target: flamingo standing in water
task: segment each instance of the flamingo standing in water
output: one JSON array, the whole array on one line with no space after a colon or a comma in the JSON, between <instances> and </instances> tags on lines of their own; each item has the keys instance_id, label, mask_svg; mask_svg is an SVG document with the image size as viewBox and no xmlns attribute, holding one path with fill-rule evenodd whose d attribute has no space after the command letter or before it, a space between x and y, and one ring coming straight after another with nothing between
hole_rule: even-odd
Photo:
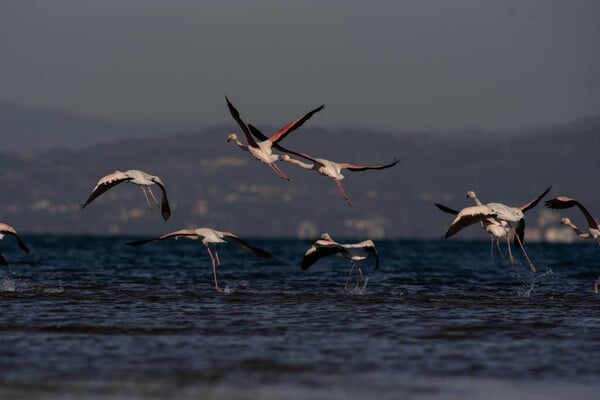
<instances>
[{"instance_id":1,"label":"flamingo standing in water","mask_svg":"<svg viewBox=\"0 0 600 400\"><path fill-rule=\"evenodd\" d=\"M568 226L581 238L589 238L595 240L600 246L600 227L598 223L587 209L578 201L572 198L564 196L559 196L555 198L547 201L544 203L548 208L555 209L564 209L574 207L578 207L586 219L588 226L588 232L585 233L580 230L569 218L565 217L561 219L561 223ZM599 293L600 277L599 275L594 285L594 290L597 295Z\"/></svg>"},{"instance_id":2,"label":"flamingo standing in water","mask_svg":"<svg viewBox=\"0 0 600 400\"><path fill-rule=\"evenodd\" d=\"M514 231L515 235L514 239L516 244L520 246L528 262L532 272L536 271L535 265L531 261L528 256L523 245L525 225L524 217L524 213L535 206L550 190L551 185L539 196L524 205L517 207L508 206L502 203L490 203L483 205L479 205L463 208L458 214L442 238L446 239L450 237L466 227L478 222L481 222L489 218L496 218L497 220L507 222L509 229ZM511 225L511 221L517 224L514 230Z\"/></svg>"},{"instance_id":3,"label":"flamingo standing in water","mask_svg":"<svg viewBox=\"0 0 600 400\"><path fill-rule=\"evenodd\" d=\"M20 237L12 226L4 223L0 223L0 240L3 239L5 235L9 235L15 238L18 245L25 253L29 253L29 250L24 241ZM5 258L4 258L0 252L0 265L7 266L8 264Z\"/></svg>"},{"instance_id":4,"label":"flamingo standing in water","mask_svg":"<svg viewBox=\"0 0 600 400\"><path fill-rule=\"evenodd\" d=\"M212 264L215 288L219 293L223 290L218 286L217 274L217 268L221 265L216 246L217 243L226 243L226 239L234 242L252 254L258 257L269 258L273 256L265 250L252 246L231 232L220 231L209 228L198 228L196 229L184 229L165 234L156 238L125 243L128 245L137 246L170 238L186 238L194 240L201 240L207 251L211 259ZM214 256L210 249L209 244L213 244Z\"/></svg>"},{"instance_id":5,"label":"flamingo standing in water","mask_svg":"<svg viewBox=\"0 0 600 400\"><path fill-rule=\"evenodd\" d=\"M379 263L379 257L373 240L366 240L358 243L348 244L342 244L334 241L328 233L323 233L320 239L315 242L306 252L301 263L302 270L306 270L320 259L326 256L337 255L341 256L349 260L352 266L345 284L345 290L348 290L348 285L354 268L358 269L360 276L360 281L364 283L364 276L358 262L367 258L368 254L373 254L375 258L375 265L374 270L377 270Z\"/></svg>"},{"instance_id":6,"label":"flamingo standing in water","mask_svg":"<svg viewBox=\"0 0 600 400\"><path fill-rule=\"evenodd\" d=\"M164 184L158 176L151 175L143 171L134 169L123 172L117 170L112 173L100 178L86 202L79 206L82 211L88 204L111 188L123 182L127 182L138 185L144 194L149 208L153 211L153 207L148 196L149 193L156 205L160 206L162 216L165 221L170 217L171 212ZM151 190L151 186L157 184L163 193L160 204Z\"/></svg>"},{"instance_id":7,"label":"flamingo standing in water","mask_svg":"<svg viewBox=\"0 0 600 400\"><path fill-rule=\"evenodd\" d=\"M238 138L236 133L231 133L228 137L228 142L233 142L239 146L242 150L247 151L255 158L260 161L267 163L272 170L281 178L290 181L290 178L286 176L284 172L274 163L279 159L279 155L272 153L272 149L276 144L287 136L287 135L301 126L316 113L324 109L324 104L310 111L301 117L285 125L269 137L257 142L253 137L248 127L242 120L238 111L226 96L226 100L230 113L239 126L246 137L248 145L244 145Z\"/></svg>"}]
</instances>

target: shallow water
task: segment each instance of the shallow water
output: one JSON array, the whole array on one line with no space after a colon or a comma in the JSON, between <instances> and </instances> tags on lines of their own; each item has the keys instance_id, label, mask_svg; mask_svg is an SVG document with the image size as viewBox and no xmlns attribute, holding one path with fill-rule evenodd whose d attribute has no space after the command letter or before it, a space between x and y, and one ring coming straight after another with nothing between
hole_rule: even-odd
<instances>
[{"instance_id":1,"label":"shallow water","mask_svg":"<svg viewBox=\"0 0 600 400\"><path fill-rule=\"evenodd\" d=\"M596 396L595 384L600 376L600 311L600 296L593 294L593 282L600 272L599 247L587 242L568 245L530 244L527 249L539 272L532 274L520 253L514 266L502 259L490 259L488 242L430 241L377 241L381 264L375 272L369 259L362 267L368 278L366 286L343 291L350 265L341 258L324 259L306 271L300 271L299 262L310 242L291 240L250 240L253 244L274 253L274 259L257 259L230 243L219 247L222 266L218 273L224 293L214 291L209 256L197 241L166 241L133 248L124 245L124 238L49 236L25 237L33 252L26 256L5 239L0 245L11 266L0 271L0 398L192 398L205 397L229 399L262 398L497 398L564 398L569 395Z\"/></svg>"}]
</instances>

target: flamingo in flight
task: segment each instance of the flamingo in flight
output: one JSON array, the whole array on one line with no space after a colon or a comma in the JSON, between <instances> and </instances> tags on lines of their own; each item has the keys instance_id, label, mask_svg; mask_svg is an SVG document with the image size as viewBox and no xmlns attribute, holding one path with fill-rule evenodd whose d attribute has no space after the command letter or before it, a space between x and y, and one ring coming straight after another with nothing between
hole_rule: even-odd
<instances>
[{"instance_id":1,"label":"flamingo in flight","mask_svg":"<svg viewBox=\"0 0 600 400\"><path fill-rule=\"evenodd\" d=\"M561 223L568 226L581 238L587 238L595 240L600 246L600 227L598 223L587 209L578 201L572 198L564 196L559 196L555 198L547 201L544 203L548 208L555 209L564 209L574 207L578 207L583 214L588 224L588 232L585 233L580 230L569 218L565 217L561 219ZM594 285L594 293L599 294L600 277L599 275Z\"/></svg>"},{"instance_id":2,"label":"flamingo in flight","mask_svg":"<svg viewBox=\"0 0 600 400\"><path fill-rule=\"evenodd\" d=\"M228 142L233 142L239 146L242 150L247 151L255 158L260 161L267 163L272 170L281 178L290 181L291 179L285 175L281 169L274 163L279 159L279 155L271 153L274 146L290 133L301 126L316 113L324 109L324 104L310 111L299 118L285 125L269 137L265 137L260 141L256 141L252 135L248 127L241 118L238 111L226 96L227 105L231 115L237 123L246 137L248 145L244 145L239 139L236 133L231 133L228 137Z\"/></svg>"},{"instance_id":3,"label":"flamingo in flight","mask_svg":"<svg viewBox=\"0 0 600 400\"><path fill-rule=\"evenodd\" d=\"M337 255L349 260L352 266L345 284L345 290L348 290L348 285L354 268L358 269L360 276L360 281L364 283L364 276L358 262L367 258L369 254L373 254L375 258L375 265L374 270L377 270L379 263L379 257L373 240L366 240L358 243L346 244L342 244L334 241L328 233L323 233L320 239L316 241L311 246L305 253L301 263L302 270L306 270L320 259L327 256Z\"/></svg>"},{"instance_id":4,"label":"flamingo in flight","mask_svg":"<svg viewBox=\"0 0 600 400\"><path fill-rule=\"evenodd\" d=\"M216 291L220 292L223 290L218 286L217 269L221 265L216 246L219 243L226 243L226 240L231 240L255 256L265 258L269 258L273 256L265 250L252 246L231 232L221 231L209 228L197 228L195 229L184 229L165 234L156 238L130 242L126 242L126 245L137 246L157 241L173 238L177 239L182 238L186 238L194 240L201 240L207 251L211 259L213 271L214 282ZM211 251L209 245L213 243L214 255Z\"/></svg>"},{"instance_id":5,"label":"flamingo in flight","mask_svg":"<svg viewBox=\"0 0 600 400\"><path fill-rule=\"evenodd\" d=\"M493 249L495 244L501 257L504 257L498 241L502 238L506 238L509 257L512 264L514 262L514 258L512 255L508 232L509 234L508 222L494 218L487 218L481 221L481 224L484 230L489 234L491 242L490 247L490 257L493 258ZM436 207L445 212L456 216L460 212L439 203L435 203ZM474 191L469 191L467 194L467 198L472 198L477 205L484 205L479 199Z\"/></svg>"},{"instance_id":6,"label":"flamingo in flight","mask_svg":"<svg viewBox=\"0 0 600 400\"><path fill-rule=\"evenodd\" d=\"M171 212L164 184L158 176L151 175L143 171L134 169L123 172L117 170L112 173L105 176L100 179L92 191L86 202L80 205L81 211L91 202L111 188L123 182L127 182L138 185L144 194L149 207L152 211L154 209L147 194L151 194L150 195L157 206L160 206L162 216L165 221L170 217ZM154 184L158 185L162 192L161 202L159 203L151 189Z\"/></svg>"},{"instance_id":7,"label":"flamingo in flight","mask_svg":"<svg viewBox=\"0 0 600 400\"><path fill-rule=\"evenodd\" d=\"M532 272L536 271L535 265L531 261L528 256L523 245L525 225L524 217L524 213L535 206L549 191L550 191L551 185L540 195L534 199L523 205L518 207L513 207L500 203L488 203L484 205L478 205L464 208L460 210L442 238L447 239L466 227L489 218L494 218L498 220L507 222L509 229L514 231L515 235L514 240L516 245L518 244L522 250L528 262ZM517 225L513 230L511 222L515 222Z\"/></svg>"},{"instance_id":8,"label":"flamingo in flight","mask_svg":"<svg viewBox=\"0 0 600 400\"><path fill-rule=\"evenodd\" d=\"M287 149L276 143L274 147L281 151L296 155L310 161L312 163L305 163L299 160L291 158L288 154L281 155L280 160L295 164L305 169L313 170L324 176L329 177L333 179L341 195L345 199L349 206L353 206L341 183L344 177L341 173L342 169L347 169L350 171L378 170L392 167L399 162L397 159L388 164L378 165L373 166L343 162L336 162L322 158L314 157L306 153ZM266 136L254 126L249 125L251 133L260 140L265 140Z\"/></svg>"},{"instance_id":9,"label":"flamingo in flight","mask_svg":"<svg viewBox=\"0 0 600 400\"><path fill-rule=\"evenodd\" d=\"M0 240L3 239L5 235L9 235L15 238L18 245L25 253L29 253L29 249L25 243L20 237L12 226L4 223L0 223ZM7 266L8 264L5 258L4 258L0 252L0 265Z\"/></svg>"}]
</instances>

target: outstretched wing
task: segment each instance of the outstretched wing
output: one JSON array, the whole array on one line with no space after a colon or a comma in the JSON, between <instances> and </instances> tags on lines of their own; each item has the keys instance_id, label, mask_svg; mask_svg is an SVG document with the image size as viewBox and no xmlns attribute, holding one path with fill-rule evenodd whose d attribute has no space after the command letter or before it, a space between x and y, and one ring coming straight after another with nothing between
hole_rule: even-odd
<instances>
[{"instance_id":1,"label":"outstretched wing","mask_svg":"<svg viewBox=\"0 0 600 400\"><path fill-rule=\"evenodd\" d=\"M85 203L80 205L81 210L98 197L104 193L111 188L121 183L127 181L135 179L127 175L120 171L116 171L112 173L101 178L96 185L92 192L88 198Z\"/></svg>"},{"instance_id":2,"label":"outstretched wing","mask_svg":"<svg viewBox=\"0 0 600 400\"><path fill-rule=\"evenodd\" d=\"M549 186L543 193L534 199L527 203L519 207L518 208L523 212L525 212L530 209L536 206L539 201L551 190L552 186Z\"/></svg>"},{"instance_id":3,"label":"outstretched wing","mask_svg":"<svg viewBox=\"0 0 600 400\"><path fill-rule=\"evenodd\" d=\"M268 138L269 141L276 143L284 139L287 135L301 126L316 113L320 111L324 108L324 104L305 114L301 117L287 124L281 128Z\"/></svg>"},{"instance_id":4,"label":"outstretched wing","mask_svg":"<svg viewBox=\"0 0 600 400\"><path fill-rule=\"evenodd\" d=\"M439 203L434 203L437 208L440 209L440 210L453 215L457 215L459 212L459 211L452 209L446 206Z\"/></svg>"},{"instance_id":5,"label":"outstretched wing","mask_svg":"<svg viewBox=\"0 0 600 400\"><path fill-rule=\"evenodd\" d=\"M578 207L584 215L588 223L589 227L596 229L600 229L598 223L589 212L581 203L574 199L569 197L563 196L559 196L555 198L547 201L546 200L545 204L548 208L557 209L563 209L570 208L574 206Z\"/></svg>"},{"instance_id":6,"label":"outstretched wing","mask_svg":"<svg viewBox=\"0 0 600 400\"><path fill-rule=\"evenodd\" d=\"M0 265L4 266L8 266L8 264L6 260L2 255L0 252Z\"/></svg>"},{"instance_id":7,"label":"outstretched wing","mask_svg":"<svg viewBox=\"0 0 600 400\"><path fill-rule=\"evenodd\" d=\"M157 179L153 179L152 181L159 186L162 192L161 205L161 213L165 222L170 217L171 213L166 191L163 182Z\"/></svg>"},{"instance_id":8,"label":"outstretched wing","mask_svg":"<svg viewBox=\"0 0 600 400\"><path fill-rule=\"evenodd\" d=\"M272 256L270 253L262 249L255 247L251 245L247 242L243 240L236 235L230 232L222 232L224 237L231 240L252 254L258 257L267 258L271 258Z\"/></svg>"},{"instance_id":9,"label":"outstretched wing","mask_svg":"<svg viewBox=\"0 0 600 400\"><path fill-rule=\"evenodd\" d=\"M136 241L126 242L125 244L132 246L137 246L153 242L167 239L173 237L177 238L180 237L198 238L199 236L194 229L184 229L165 234L155 238L148 239Z\"/></svg>"},{"instance_id":10,"label":"outstretched wing","mask_svg":"<svg viewBox=\"0 0 600 400\"><path fill-rule=\"evenodd\" d=\"M25 243L17 233L15 229L11 226L7 224L1 223L0 224L0 238L2 238L2 235L9 235L13 236L16 240L19 246L25 253L29 253L29 249Z\"/></svg>"},{"instance_id":11,"label":"outstretched wing","mask_svg":"<svg viewBox=\"0 0 600 400\"><path fill-rule=\"evenodd\" d=\"M396 165L399 161L399 160L395 158L393 162L387 164L371 166L367 165L348 163L339 163L342 167L347 169L350 171L361 171L373 169L378 170L389 168L390 168Z\"/></svg>"},{"instance_id":12,"label":"outstretched wing","mask_svg":"<svg viewBox=\"0 0 600 400\"><path fill-rule=\"evenodd\" d=\"M324 245L319 245L318 242L312 245L306 252L302 260L301 265L302 270L306 270L320 259L329 256L341 253L346 251L343 247L338 244Z\"/></svg>"},{"instance_id":13,"label":"outstretched wing","mask_svg":"<svg viewBox=\"0 0 600 400\"><path fill-rule=\"evenodd\" d=\"M498 215L494 213L486 206L473 206L464 208L458 213L455 219L450 226L446 232L443 236L444 240L452 236L464 228L481 221L485 220L486 218L495 217Z\"/></svg>"},{"instance_id":14,"label":"outstretched wing","mask_svg":"<svg viewBox=\"0 0 600 400\"><path fill-rule=\"evenodd\" d=\"M245 135L249 145L255 148L259 147L256 142L252 136L248 128L241 118L239 113L237 109L233 105L226 96L226 101L231 115L237 123Z\"/></svg>"}]
</instances>

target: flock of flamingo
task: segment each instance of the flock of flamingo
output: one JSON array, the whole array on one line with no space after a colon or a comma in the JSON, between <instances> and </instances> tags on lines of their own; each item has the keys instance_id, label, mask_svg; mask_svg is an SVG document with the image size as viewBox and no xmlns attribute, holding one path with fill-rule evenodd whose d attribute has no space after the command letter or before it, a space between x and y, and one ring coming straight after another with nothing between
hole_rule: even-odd
<instances>
[{"instance_id":1,"label":"flock of flamingo","mask_svg":"<svg viewBox=\"0 0 600 400\"><path fill-rule=\"evenodd\" d=\"M236 133L231 133L226 141L234 143L244 151L249 152L256 160L266 163L282 180L291 181L277 164L277 160L287 162L332 178L343 198L349 206L353 206L341 183L344 177L340 172L344 169L351 171L380 170L394 167L398 162L397 158L391 163L379 165L366 165L333 161L282 147L280 143L288 135L299 128L316 113L324 109L324 104L287 124L268 137L255 127L243 121L238 111L226 96L228 110L245 136L247 144L241 142ZM481 203L474 191L467 192L467 197L474 201L475 205L456 210L435 202L439 210L456 216L442 238L447 239L467 227L479 223L491 237L490 255L493 256L494 244L503 258L503 253L500 247L500 239L506 239L509 261L514 263L510 242L512 234L515 246L520 247L532 272L536 272L536 267L530 259L523 245L525 228L524 213L536 206L552 188L548 187L544 192L529 202L517 207L512 207L502 203ZM159 177L140 170L133 169L124 172L116 171L100 178L85 202L79 206L81 210L112 187L124 182L135 184L140 188L150 209L159 208L165 222L171 215L165 184ZM354 269L359 272L358 285L365 284L365 279L358 262L373 254L375 260L374 271L379 265L379 258L374 242L367 240L356 243L338 243L326 232L305 251L300 267L305 270L322 258L333 255L341 256L350 261L351 267L345 286L346 291ZM171 238L188 238L202 241L212 262L214 285L217 291L223 291L218 283L217 272L220 262L216 244L232 241L255 256L269 258L272 254L250 244L233 233L204 227L193 229L182 229L153 238L125 243L134 247ZM566 217L561 219L561 223L567 225L581 238L590 238L600 244L600 228L597 221L581 203L571 197L559 196L544 203L547 207L553 209L564 209L576 207L583 213L588 225L588 232L583 232ZM6 235L14 236L19 247L28 254L28 247L12 226L0 222L0 240ZM160 202L151 189L154 184L162 191ZM595 294L599 292L600 275L594 285ZM0 265L8 264L0 252ZM291 158L290 154L301 158L309 162ZM284 154L273 154L274 149Z\"/></svg>"}]
</instances>

